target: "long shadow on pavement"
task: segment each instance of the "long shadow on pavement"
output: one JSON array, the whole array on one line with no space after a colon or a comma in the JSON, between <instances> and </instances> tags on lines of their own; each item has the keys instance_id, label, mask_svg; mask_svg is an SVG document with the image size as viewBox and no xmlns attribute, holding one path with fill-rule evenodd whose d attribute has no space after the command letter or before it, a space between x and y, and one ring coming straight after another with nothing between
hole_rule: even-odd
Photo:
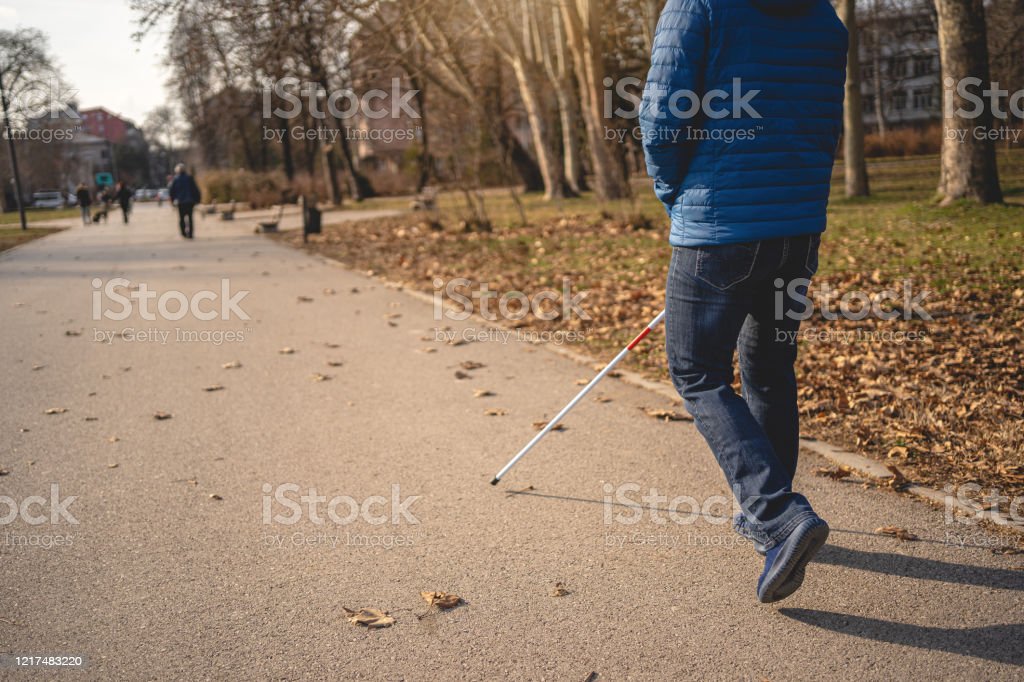
<instances>
[{"instance_id":1,"label":"long shadow on pavement","mask_svg":"<svg viewBox=\"0 0 1024 682\"><path fill-rule=\"evenodd\" d=\"M956 584L1011 590L1024 590L1024 571L986 567L969 564L954 563L899 554L870 552L834 545L827 545L815 558L816 562L845 567L866 570L889 575L909 578L939 581Z\"/></svg>"},{"instance_id":2,"label":"long shadow on pavement","mask_svg":"<svg viewBox=\"0 0 1024 682\"><path fill-rule=\"evenodd\" d=\"M1019 646L1024 639L1024 624L1016 623L993 625L971 628L952 628L921 626L839 613L807 609L782 607L778 613L794 620L817 627L870 640L910 646L928 650L947 652L1013 665L1024 665L1024 647Z\"/></svg>"}]
</instances>

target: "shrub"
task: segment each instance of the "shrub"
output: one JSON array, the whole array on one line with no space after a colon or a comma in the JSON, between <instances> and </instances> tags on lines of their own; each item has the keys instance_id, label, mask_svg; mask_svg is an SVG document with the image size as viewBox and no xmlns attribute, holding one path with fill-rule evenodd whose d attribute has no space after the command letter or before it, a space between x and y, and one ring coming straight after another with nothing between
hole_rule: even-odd
<instances>
[{"instance_id":1,"label":"shrub","mask_svg":"<svg viewBox=\"0 0 1024 682\"><path fill-rule=\"evenodd\" d=\"M290 191L286 180L282 172L256 172L239 169L237 170L210 170L198 175L196 179L202 191L205 200L212 203L223 203L231 201L247 202L252 208L263 208L282 202Z\"/></svg>"}]
</instances>

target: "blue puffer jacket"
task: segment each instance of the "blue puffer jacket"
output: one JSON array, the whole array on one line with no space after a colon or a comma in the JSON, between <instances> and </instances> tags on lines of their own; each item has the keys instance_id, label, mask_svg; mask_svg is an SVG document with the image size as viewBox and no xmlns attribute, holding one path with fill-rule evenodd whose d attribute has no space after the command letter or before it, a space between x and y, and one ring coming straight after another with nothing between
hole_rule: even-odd
<instances>
[{"instance_id":1,"label":"blue puffer jacket","mask_svg":"<svg viewBox=\"0 0 1024 682\"><path fill-rule=\"evenodd\" d=\"M841 132L848 33L827 0L668 0L658 25L650 70L639 115L649 175L671 218L671 243L676 246L715 245L822 232L825 228L827 202L835 153ZM706 106L691 107L693 97L708 99Z\"/></svg>"}]
</instances>

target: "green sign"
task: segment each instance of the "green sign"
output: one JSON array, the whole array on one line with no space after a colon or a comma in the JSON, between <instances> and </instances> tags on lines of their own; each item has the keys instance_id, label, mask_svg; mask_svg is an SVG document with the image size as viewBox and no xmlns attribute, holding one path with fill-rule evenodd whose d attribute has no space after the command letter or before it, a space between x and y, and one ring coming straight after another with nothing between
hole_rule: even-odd
<instances>
[{"instance_id":1,"label":"green sign","mask_svg":"<svg viewBox=\"0 0 1024 682\"><path fill-rule=\"evenodd\" d=\"M113 177L111 173L103 172L95 174L95 183L100 186L113 185Z\"/></svg>"}]
</instances>

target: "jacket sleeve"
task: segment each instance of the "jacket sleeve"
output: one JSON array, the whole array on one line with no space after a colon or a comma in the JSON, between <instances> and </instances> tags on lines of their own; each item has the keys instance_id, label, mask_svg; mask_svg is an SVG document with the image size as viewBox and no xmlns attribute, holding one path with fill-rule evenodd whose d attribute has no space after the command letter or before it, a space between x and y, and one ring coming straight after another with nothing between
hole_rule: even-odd
<instances>
[{"instance_id":1,"label":"jacket sleeve","mask_svg":"<svg viewBox=\"0 0 1024 682\"><path fill-rule=\"evenodd\" d=\"M653 179L655 193L670 214L687 171L694 149L693 141L688 141L688 129L700 125L700 107L694 105L694 98L702 99L710 16L704 0L668 0L659 20L654 41L651 62L640 109L640 124L648 174Z\"/></svg>"}]
</instances>

